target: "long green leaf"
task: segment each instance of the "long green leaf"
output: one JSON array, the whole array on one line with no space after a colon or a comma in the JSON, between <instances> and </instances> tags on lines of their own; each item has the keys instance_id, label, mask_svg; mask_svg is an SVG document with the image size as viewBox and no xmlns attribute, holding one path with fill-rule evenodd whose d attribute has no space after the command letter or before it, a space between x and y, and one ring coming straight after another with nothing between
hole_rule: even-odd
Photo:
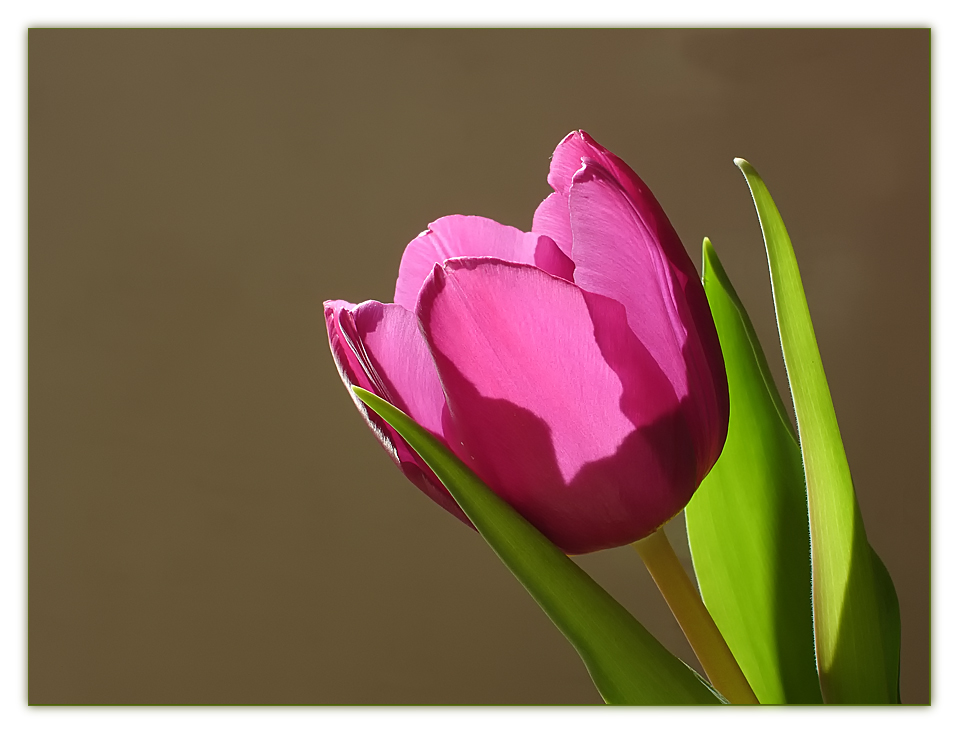
<instances>
[{"instance_id":1,"label":"long green leaf","mask_svg":"<svg viewBox=\"0 0 960 735\"><path fill-rule=\"evenodd\" d=\"M731 404L727 438L721 456L686 508L686 525L693 562L703 600L761 703L766 704L822 703L814 653L811 589L810 541L802 461L799 446L752 325L709 240L703 240L703 282L723 352Z\"/></svg>"},{"instance_id":2,"label":"long green leaf","mask_svg":"<svg viewBox=\"0 0 960 735\"><path fill-rule=\"evenodd\" d=\"M372 393L355 387L358 397L393 427L420 455L446 487L487 542L576 649L605 702L620 705L657 704L717 704L723 700L689 667L671 654L625 609L569 558L492 491L444 445L400 410Z\"/></svg>"},{"instance_id":3,"label":"long green leaf","mask_svg":"<svg viewBox=\"0 0 960 735\"><path fill-rule=\"evenodd\" d=\"M783 222L769 192L755 169L743 159L734 159L746 178L757 210L765 242L780 338L798 425L808 496L812 549L814 629L821 690L827 703L899 703L899 655L900 637L899 604L887 571L868 543L803 288L795 254Z\"/></svg>"}]
</instances>

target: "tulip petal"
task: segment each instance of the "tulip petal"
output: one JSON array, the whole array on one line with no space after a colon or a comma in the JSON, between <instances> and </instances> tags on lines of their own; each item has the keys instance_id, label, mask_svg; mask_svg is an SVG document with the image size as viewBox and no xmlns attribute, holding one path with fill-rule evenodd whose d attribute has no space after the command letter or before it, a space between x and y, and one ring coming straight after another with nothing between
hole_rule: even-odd
<instances>
[{"instance_id":1,"label":"tulip petal","mask_svg":"<svg viewBox=\"0 0 960 735\"><path fill-rule=\"evenodd\" d=\"M697 436L698 466L701 478L708 472L722 449L728 413L727 391L721 353L709 309L700 284L678 269L665 250L661 235L635 207L632 198L605 167L587 158L574 176L569 196L576 284L585 290L608 296L623 304L632 330L648 349L668 378L678 396L696 396L697 400L685 403L690 423Z\"/></svg>"},{"instance_id":2,"label":"tulip petal","mask_svg":"<svg viewBox=\"0 0 960 735\"><path fill-rule=\"evenodd\" d=\"M554 192L541 202L534 214L531 228L534 233L547 235L556 243L558 247L568 258L572 258L572 238L567 191L560 193Z\"/></svg>"},{"instance_id":3,"label":"tulip petal","mask_svg":"<svg viewBox=\"0 0 960 735\"><path fill-rule=\"evenodd\" d=\"M467 256L489 256L508 261L534 265L554 275L572 280L573 265L547 236L524 232L483 217L473 216L451 215L432 222L429 228L408 244L402 256L395 292L395 302L411 311L415 309L417 298L423 284L435 265L451 258Z\"/></svg>"},{"instance_id":4,"label":"tulip petal","mask_svg":"<svg viewBox=\"0 0 960 735\"><path fill-rule=\"evenodd\" d=\"M683 306L678 293L678 285L668 262L661 253L658 240L638 215L622 188L598 163L587 160L575 176L570 195L570 209L574 239L575 281L581 288L606 295L624 304L631 326L679 390L686 391L685 371L681 351L687 337L687 329L678 312Z\"/></svg>"},{"instance_id":5,"label":"tulip petal","mask_svg":"<svg viewBox=\"0 0 960 735\"><path fill-rule=\"evenodd\" d=\"M541 203L534 216L532 231L549 236L576 264L574 281L587 290L611 296L625 305L636 334L646 342L680 395L699 395L701 399L689 405L690 419L698 433L698 463L704 476L721 451L729 408L721 352L708 307L695 268L676 233L652 192L628 165L579 129L565 136L553 153L547 182L556 190ZM618 216L605 221L610 211L590 210L594 196L579 185L592 179L603 180L609 192L619 191L619 197L600 196ZM652 313L648 308L657 300L663 300L663 308ZM664 319L664 312L675 315L672 319Z\"/></svg>"},{"instance_id":6,"label":"tulip petal","mask_svg":"<svg viewBox=\"0 0 960 735\"><path fill-rule=\"evenodd\" d=\"M565 196L569 191L573 177L581 167L583 158L591 158L599 161L602 155L607 150L597 144L588 134L581 130L570 132L558 145L552 155L547 181L554 190Z\"/></svg>"},{"instance_id":7,"label":"tulip petal","mask_svg":"<svg viewBox=\"0 0 960 735\"><path fill-rule=\"evenodd\" d=\"M665 375L628 325L623 306L606 297L585 292L534 267L488 258L459 258L436 267L423 287L417 312L451 410L444 428L450 446L485 482L567 553L580 553L627 544L650 533L680 510L697 486L692 441L679 402Z\"/></svg>"},{"instance_id":8,"label":"tulip petal","mask_svg":"<svg viewBox=\"0 0 960 735\"><path fill-rule=\"evenodd\" d=\"M596 160L609 169L610 174L619 182L626 184L631 174L643 186L632 170L617 157L598 144L584 131L578 130L570 133L558 144L552 156L547 181L555 192L543 201L534 214L532 231L550 236L567 256L572 257L572 238L568 198L574 176L580 169L585 158Z\"/></svg>"},{"instance_id":9,"label":"tulip petal","mask_svg":"<svg viewBox=\"0 0 960 735\"><path fill-rule=\"evenodd\" d=\"M560 142L553 153L547 180L555 192L547 197L536 210L533 219L532 231L550 236L563 253L572 258L572 238L568 200L573 177L580 168L584 157L598 159L604 149L597 145L584 131L572 131Z\"/></svg>"},{"instance_id":10,"label":"tulip petal","mask_svg":"<svg viewBox=\"0 0 960 735\"><path fill-rule=\"evenodd\" d=\"M397 305L368 301L356 306L344 301L326 301L324 306L331 351L342 379L348 390L357 385L376 394L402 410L427 429L442 436L442 415L445 410L445 401L435 368L413 313ZM389 425L356 398L350 389L359 410L381 442L407 477L433 500L465 522L469 523L462 511L426 464Z\"/></svg>"},{"instance_id":11,"label":"tulip petal","mask_svg":"<svg viewBox=\"0 0 960 735\"><path fill-rule=\"evenodd\" d=\"M558 223L569 221L569 213L560 212L560 206L566 203L575 176L586 159L592 160L620 185L647 227L666 253L667 257L677 270L682 287L685 291L689 280L698 281L695 268L657 199L638 175L620 158L599 144L583 130L570 132L559 144L552 155L547 181L559 196L548 206L549 197L543 202L534 219L543 227L534 226L533 231L551 236L565 253L570 255L569 225L565 231Z\"/></svg>"}]
</instances>

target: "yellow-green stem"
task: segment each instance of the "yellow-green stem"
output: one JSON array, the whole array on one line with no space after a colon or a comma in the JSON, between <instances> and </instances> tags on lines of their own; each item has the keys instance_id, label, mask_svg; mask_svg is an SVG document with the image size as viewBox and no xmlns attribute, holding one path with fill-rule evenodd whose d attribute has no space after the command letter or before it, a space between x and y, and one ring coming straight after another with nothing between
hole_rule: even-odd
<instances>
[{"instance_id":1,"label":"yellow-green stem","mask_svg":"<svg viewBox=\"0 0 960 735\"><path fill-rule=\"evenodd\" d=\"M732 704L758 704L758 700L712 618L704 605L698 592L681 564L662 528L651 535L632 544L642 559L679 624L712 685Z\"/></svg>"}]
</instances>

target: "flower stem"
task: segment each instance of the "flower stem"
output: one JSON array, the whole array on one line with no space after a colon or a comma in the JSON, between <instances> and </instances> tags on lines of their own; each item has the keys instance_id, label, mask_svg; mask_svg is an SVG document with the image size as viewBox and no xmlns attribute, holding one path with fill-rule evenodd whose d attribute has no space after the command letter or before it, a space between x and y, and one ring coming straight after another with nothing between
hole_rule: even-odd
<instances>
[{"instance_id":1,"label":"flower stem","mask_svg":"<svg viewBox=\"0 0 960 735\"><path fill-rule=\"evenodd\" d=\"M712 618L703 603L699 594L675 553L662 528L650 535L632 544L642 559L679 624L712 685L732 704L758 704L758 700Z\"/></svg>"}]
</instances>

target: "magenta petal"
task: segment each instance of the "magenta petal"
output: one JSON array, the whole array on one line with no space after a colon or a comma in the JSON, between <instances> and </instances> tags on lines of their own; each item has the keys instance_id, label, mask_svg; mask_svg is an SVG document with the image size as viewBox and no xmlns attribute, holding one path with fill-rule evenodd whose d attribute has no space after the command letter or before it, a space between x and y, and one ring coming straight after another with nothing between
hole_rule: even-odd
<instances>
[{"instance_id":1,"label":"magenta petal","mask_svg":"<svg viewBox=\"0 0 960 735\"><path fill-rule=\"evenodd\" d=\"M592 160L620 185L648 229L657 240L676 270L682 287L686 290L688 279L698 281L697 273L672 225L652 192L634 171L618 157L599 144L583 130L577 130L570 133L560 142L552 155L547 181L558 195L552 195L543 201L534 216L533 232L549 235L567 255L571 255L569 232L569 212L565 211L574 176L581 169L584 158Z\"/></svg>"},{"instance_id":2,"label":"magenta petal","mask_svg":"<svg viewBox=\"0 0 960 735\"><path fill-rule=\"evenodd\" d=\"M350 388L359 386L380 396L402 410L423 426L437 435L442 437L442 415L445 409L445 402L437 374L414 314L397 305L368 301L357 306L343 301L327 301L324 305L330 347L340 375L364 418L406 476L433 500L465 522L469 523L462 511L426 464L392 428L358 399Z\"/></svg>"},{"instance_id":3,"label":"magenta petal","mask_svg":"<svg viewBox=\"0 0 960 735\"><path fill-rule=\"evenodd\" d=\"M423 288L417 312L439 373L450 411L450 446L498 493L567 553L579 553L627 544L651 532L682 509L697 485L691 439L681 407L666 377L628 325L623 307L607 297L591 294L535 268L487 258L464 258L436 267Z\"/></svg>"},{"instance_id":4,"label":"magenta petal","mask_svg":"<svg viewBox=\"0 0 960 735\"><path fill-rule=\"evenodd\" d=\"M473 216L453 215L438 219L430 224L428 229L408 244L402 256L395 292L395 302L412 311L415 307L419 291L435 265L451 258L467 256L490 256L513 262L535 264L541 267L558 269L562 272L548 271L564 278L564 271L572 271L572 264L565 264L560 253L553 254L557 247L546 236L527 233L483 217Z\"/></svg>"},{"instance_id":5,"label":"magenta petal","mask_svg":"<svg viewBox=\"0 0 960 735\"><path fill-rule=\"evenodd\" d=\"M575 281L583 289L611 297L624 305L630 326L661 367L679 398L693 394L698 400L685 403L697 441L698 465L702 478L717 458L724 439L728 407L722 357L709 309L699 283L677 268L662 247L661 232L651 228L650 221L638 212L631 197L606 169L588 158L574 177L569 197L573 238L573 258L576 264ZM683 252L682 257L689 264L689 257Z\"/></svg>"},{"instance_id":6,"label":"magenta petal","mask_svg":"<svg viewBox=\"0 0 960 735\"><path fill-rule=\"evenodd\" d=\"M583 157L598 159L600 151L606 151L602 147L595 143L591 137L582 130L577 130L570 133L558 144L552 155L550 167L547 178L549 185L557 192L563 195L568 193L574 175L581 167Z\"/></svg>"}]
</instances>

